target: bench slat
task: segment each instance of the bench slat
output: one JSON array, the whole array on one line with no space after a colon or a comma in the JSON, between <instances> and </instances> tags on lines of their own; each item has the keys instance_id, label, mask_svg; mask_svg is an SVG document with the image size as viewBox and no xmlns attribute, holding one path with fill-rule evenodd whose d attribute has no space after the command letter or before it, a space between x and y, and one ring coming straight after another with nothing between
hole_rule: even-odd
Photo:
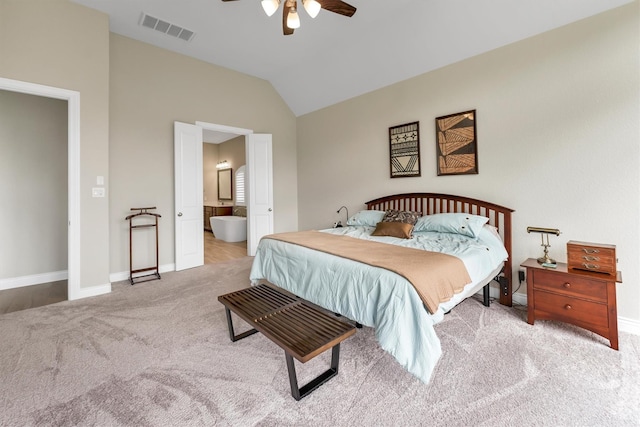
<instances>
[{"instance_id":1,"label":"bench slat","mask_svg":"<svg viewBox=\"0 0 640 427\"><path fill-rule=\"evenodd\" d=\"M257 286L219 296L218 300L228 308L298 360L303 363L334 346L355 333L355 327L315 308L302 299L282 293L268 285L262 284Z\"/></svg>"}]
</instances>

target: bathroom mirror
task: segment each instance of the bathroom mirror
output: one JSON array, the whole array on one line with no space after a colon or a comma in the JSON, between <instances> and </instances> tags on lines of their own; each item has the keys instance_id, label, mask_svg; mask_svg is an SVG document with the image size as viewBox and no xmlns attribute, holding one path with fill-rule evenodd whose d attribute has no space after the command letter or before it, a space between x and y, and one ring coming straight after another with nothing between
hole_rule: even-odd
<instances>
[{"instance_id":1,"label":"bathroom mirror","mask_svg":"<svg viewBox=\"0 0 640 427\"><path fill-rule=\"evenodd\" d=\"M230 168L228 169L218 170L218 200L233 200L232 193L233 195L232 186L232 169Z\"/></svg>"}]
</instances>

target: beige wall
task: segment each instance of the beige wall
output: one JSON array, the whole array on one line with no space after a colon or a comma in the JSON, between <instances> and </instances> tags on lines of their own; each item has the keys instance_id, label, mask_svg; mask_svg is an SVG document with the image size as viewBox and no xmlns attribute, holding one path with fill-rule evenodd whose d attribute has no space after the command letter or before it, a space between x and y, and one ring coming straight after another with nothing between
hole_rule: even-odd
<instances>
[{"instance_id":1,"label":"beige wall","mask_svg":"<svg viewBox=\"0 0 640 427\"><path fill-rule=\"evenodd\" d=\"M67 164L67 101L0 90L0 198L2 205L0 212L0 268L0 280L67 270L67 207L68 203L67 190L68 177Z\"/></svg>"},{"instance_id":2,"label":"beige wall","mask_svg":"<svg viewBox=\"0 0 640 427\"><path fill-rule=\"evenodd\" d=\"M41 84L80 92L80 243L81 247L80 264L80 283L83 288L109 283L109 198L91 198L91 188L96 184L96 176L104 176L108 181L109 159L109 39L108 17L99 12L61 0L0 0L0 77Z\"/></svg>"},{"instance_id":3,"label":"beige wall","mask_svg":"<svg viewBox=\"0 0 640 427\"><path fill-rule=\"evenodd\" d=\"M352 214L363 206L363 202L387 194L419 191L458 194L491 201L514 209L514 266L527 258L540 255L539 237L525 233L527 225L559 228L563 235L551 238L551 256L561 261L566 260L566 242L571 239L615 244L624 282L618 285L618 314L625 318L640 321L639 220L640 204L639 59L638 2L600 15L414 78L301 117L298 121L298 153L299 219L300 229L327 227L341 217L335 211L345 203ZM477 109L479 175L436 176L434 117L471 109ZM389 179L388 126L420 120L422 178Z\"/></svg>"},{"instance_id":4,"label":"beige wall","mask_svg":"<svg viewBox=\"0 0 640 427\"><path fill-rule=\"evenodd\" d=\"M162 215L160 222L160 266L174 263L174 227L173 122L178 121L190 123L201 121L273 134L274 218L276 231L297 230L296 118L268 82L120 36L111 33L110 54L110 169L111 273L128 271L128 229L124 218L132 206L157 206L157 212Z\"/></svg>"}]
</instances>

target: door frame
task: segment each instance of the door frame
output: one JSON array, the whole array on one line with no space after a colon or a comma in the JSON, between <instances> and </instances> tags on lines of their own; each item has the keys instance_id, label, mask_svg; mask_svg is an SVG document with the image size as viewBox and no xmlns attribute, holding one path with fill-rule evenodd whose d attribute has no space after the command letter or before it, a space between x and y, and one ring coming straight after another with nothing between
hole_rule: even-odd
<instances>
[{"instance_id":1,"label":"door frame","mask_svg":"<svg viewBox=\"0 0 640 427\"><path fill-rule=\"evenodd\" d=\"M249 171L251 170L251 166L249 157L248 152L246 148L247 142L246 136L254 133L253 130L240 128L217 124L199 121L195 121L195 125L200 126L204 130L209 130L227 133L245 137L245 158L246 170ZM247 255L250 251L249 245L247 245ZM249 223L247 223L247 230L249 230ZM248 217L247 221L251 220ZM245 189L247 188L245 182Z\"/></svg>"},{"instance_id":2,"label":"door frame","mask_svg":"<svg viewBox=\"0 0 640 427\"><path fill-rule=\"evenodd\" d=\"M0 90L4 90L50 98L66 100L68 108L68 121L67 125L68 141L68 255L67 263L68 300L74 300L82 297L80 290L80 243L81 239L80 220L80 93L76 91L10 79L0 77Z\"/></svg>"}]
</instances>

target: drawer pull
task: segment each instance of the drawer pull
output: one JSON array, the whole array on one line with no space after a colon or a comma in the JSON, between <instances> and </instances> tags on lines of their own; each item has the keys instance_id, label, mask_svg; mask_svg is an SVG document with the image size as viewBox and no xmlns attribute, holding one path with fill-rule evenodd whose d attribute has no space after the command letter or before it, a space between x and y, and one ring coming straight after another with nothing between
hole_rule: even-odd
<instances>
[{"instance_id":1,"label":"drawer pull","mask_svg":"<svg viewBox=\"0 0 640 427\"><path fill-rule=\"evenodd\" d=\"M583 256L583 259L587 261L598 261L600 260L599 257L587 255Z\"/></svg>"},{"instance_id":2,"label":"drawer pull","mask_svg":"<svg viewBox=\"0 0 640 427\"><path fill-rule=\"evenodd\" d=\"M569 304L567 304L563 307L567 310L571 310L572 308L573 307Z\"/></svg>"},{"instance_id":3,"label":"drawer pull","mask_svg":"<svg viewBox=\"0 0 640 427\"><path fill-rule=\"evenodd\" d=\"M583 263L583 266L588 269L598 269L599 267L599 265L587 263Z\"/></svg>"},{"instance_id":4,"label":"drawer pull","mask_svg":"<svg viewBox=\"0 0 640 427\"><path fill-rule=\"evenodd\" d=\"M587 254L593 254L601 252L597 249L583 248L581 249Z\"/></svg>"},{"instance_id":5,"label":"drawer pull","mask_svg":"<svg viewBox=\"0 0 640 427\"><path fill-rule=\"evenodd\" d=\"M572 285L568 282L567 282L563 284L563 287L569 289L571 286Z\"/></svg>"}]
</instances>

